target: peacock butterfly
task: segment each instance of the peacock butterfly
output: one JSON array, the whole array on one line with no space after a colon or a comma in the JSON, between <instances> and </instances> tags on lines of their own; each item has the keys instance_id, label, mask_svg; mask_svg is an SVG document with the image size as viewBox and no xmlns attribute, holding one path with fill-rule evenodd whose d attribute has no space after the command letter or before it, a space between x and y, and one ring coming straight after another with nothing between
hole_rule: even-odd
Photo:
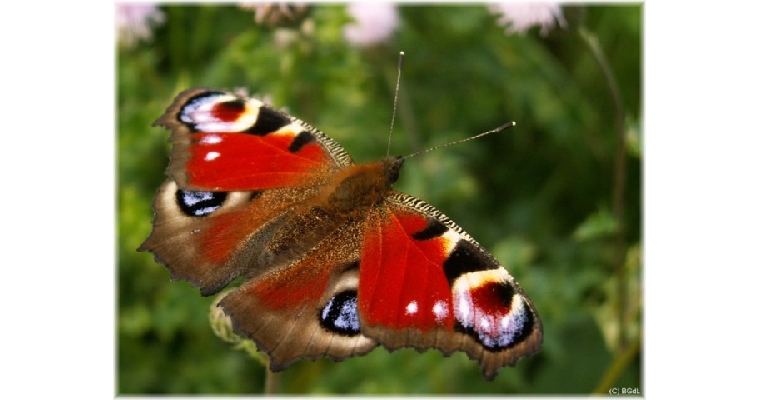
<instances>
[{"instance_id":1,"label":"peacock butterfly","mask_svg":"<svg viewBox=\"0 0 760 400\"><path fill-rule=\"evenodd\" d=\"M253 340L270 358L270 369L278 372L300 358L313 359L324 356L337 360L365 354L380 344L390 350L409 346L421 351L434 347L446 355L459 350L478 362L485 378L492 381L499 369L537 351L542 343L542 323L532 304L513 277L468 234L434 207L416 198L392 189L405 159L390 156L376 162L357 164L340 144L308 124L252 98L214 89L198 88L182 91L155 124L171 130L171 157L166 180L158 190L153 203L155 213L152 232L138 250L150 252L169 269L172 279L190 281L205 297L218 292L238 277L245 281L218 304L231 319L236 332Z\"/></svg>"}]
</instances>

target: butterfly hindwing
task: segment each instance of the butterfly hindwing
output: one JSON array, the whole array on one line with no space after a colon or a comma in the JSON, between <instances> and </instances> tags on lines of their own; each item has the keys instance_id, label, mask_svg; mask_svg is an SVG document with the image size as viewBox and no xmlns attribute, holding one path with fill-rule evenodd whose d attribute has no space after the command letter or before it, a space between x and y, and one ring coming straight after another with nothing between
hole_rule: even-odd
<instances>
[{"instance_id":1,"label":"butterfly hindwing","mask_svg":"<svg viewBox=\"0 0 760 400\"><path fill-rule=\"evenodd\" d=\"M223 299L220 304L233 321L235 330L254 341L258 347L269 355L271 368L276 371L284 368L299 358L315 358L325 356L338 360L368 352L378 345L375 341L363 335L360 326L357 305L357 295L359 283L359 271L360 243L357 239L361 234L361 228L359 224L349 222L334 226L312 249L293 263L271 271L260 278L249 281Z\"/></svg>"}]
</instances>

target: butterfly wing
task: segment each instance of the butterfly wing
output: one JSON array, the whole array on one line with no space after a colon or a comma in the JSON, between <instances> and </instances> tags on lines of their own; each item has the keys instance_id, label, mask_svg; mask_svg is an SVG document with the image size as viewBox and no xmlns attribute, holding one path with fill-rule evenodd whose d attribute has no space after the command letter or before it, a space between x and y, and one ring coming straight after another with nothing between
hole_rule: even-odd
<instances>
[{"instance_id":1,"label":"butterfly wing","mask_svg":"<svg viewBox=\"0 0 760 400\"><path fill-rule=\"evenodd\" d=\"M314 186L314 175L335 170L354 163L347 152L335 141L299 119L267 106L257 99L243 97L232 93L210 89L198 88L187 90L179 94L163 115L153 124L171 129L171 160L167 173L183 190L246 191L275 187Z\"/></svg>"},{"instance_id":2,"label":"butterfly wing","mask_svg":"<svg viewBox=\"0 0 760 400\"><path fill-rule=\"evenodd\" d=\"M330 175L354 161L339 144L314 128L287 114L273 109L256 100L221 91L201 88L188 90L179 94L156 124L171 129L171 160L167 173L170 178L160 188L153 203L155 214L152 233L138 250L153 252L158 261L168 266L174 279L184 279L199 287L205 296L217 292L234 279L241 276L252 277L262 273L268 266L286 258L285 253L275 254L266 247L296 208L315 195Z\"/></svg>"},{"instance_id":3,"label":"butterfly wing","mask_svg":"<svg viewBox=\"0 0 760 400\"><path fill-rule=\"evenodd\" d=\"M499 263L463 230L439 211L417 198L394 191L385 203L373 209L369 216L362 248L359 279L358 304L362 333L390 349L413 347L419 349L436 348L447 355L456 350L463 351L471 358L478 361L485 378L493 379L499 369L537 351L542 341L542 324L534 307L519 285Z\"/></svg>"},{"instance_id":4,"label":"butterfly wing","mask_svg":"<svg viewBox=\"0 0 760 400\"><path fill-rule=\"evenodd\" d=\"M219 303L232 320L236 331L254 341L260 350L266 351L270 358L270 368L275 371L281 370L300 358L313 359L324 356L337 360L367 353L378 344L363 334L360 327L357 306L357 295L359 284L359 263L362 227L358 223L349 222L335 226L328 232L322 232L323 238L301 258L281 269L271 271L260 278L245 283L237 290L228 295Z\"/></svg>"},{"instance_id":5,"label":"butterfly wing","mask_svg":"<svg viewBox=\"0 0 760 400\"><path fill-rule=\"evenodd\" d=\"M171 163L166 173L171 177L160 187L153 204L155 215L152 233L139 249L152 252L158 261L166 265L175 279L188 280L206 296L218 292L236 278L244 277L247 282L225 296L220 304L232 320L237 332L254 340L261 349L270 355L272 370L280 370L300 357L313 358L326 355L336 359L367 353L378 344L360 333L356 308L361 230L357 223L341 223L327 219L318 208L309 205L334 173L354 162L339 144L310 126L284 113L267 107L256 100L214 90L192 89L180 94L156 124L172 129Z\"/></svg>"}]
</instances>

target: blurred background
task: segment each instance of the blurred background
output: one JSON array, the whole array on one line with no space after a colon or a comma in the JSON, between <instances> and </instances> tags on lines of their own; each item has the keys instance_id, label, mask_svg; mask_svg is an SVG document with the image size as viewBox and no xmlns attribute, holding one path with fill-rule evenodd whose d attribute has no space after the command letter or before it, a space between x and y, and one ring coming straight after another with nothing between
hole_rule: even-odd
<instances>
[{"instance_id":1,"label":"blurred background","mask_svg":"<svg viewBox=\"0 0 760 400\"><path fill-rule=\"evenodd\" d=\"M517 121L517 128L408 159L395 188L425 200L449 216L494 255L518 281L534 303L545 325L542 351L500 371L494 382L484 381L475 362L458 353L446 358L434 350L421 353L407 349L391 353L380 347L366 356L335 362L326 359L298 362L276 376L273 390L285 394L572 394L607 393L612 388L637 388L644 394L642 383L641 155L642 51L642 6L492 3L488 5L302 4L158 5L116 4L118 237L117 388L118 394L263 394L267 374L260 360L215 336L208 319L213 297L205 298L186 282L170 282L168 271L148 254L135 251L151 230L152 212L150 204L168 163L168 131L150 126L181 90L191 87L241 88L306 121L340 142L359 163L384 157L391 119L399 50L406 52L391 153L402 155L483 132L509 121Z\"/></svg>"}]
</instances>

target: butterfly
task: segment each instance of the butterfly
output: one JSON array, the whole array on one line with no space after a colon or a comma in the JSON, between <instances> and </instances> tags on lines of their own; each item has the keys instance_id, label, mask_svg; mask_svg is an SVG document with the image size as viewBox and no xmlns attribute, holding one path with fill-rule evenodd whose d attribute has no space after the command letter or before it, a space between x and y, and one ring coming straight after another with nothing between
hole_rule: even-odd
<instances>
[{"instance_id":1,"label":"butterfly","mask_svg":"<svg viewBox=\"0 0 760 400\"><path fill-rule=\"evenodd\" d=\"M152 252L157 262L166 265L173 280L187 280L205 296L214 295L240 277L243 282L218 303L231 319L236 332L254 341L270 357L270 369L279 371L301 358L327 357L337 360L365 354L380 345L390 350L411 346L419 351L434 348L447 355L460 350L479 363L483 377L492 381L499 369L539 350L542 340L542 323L535 308L516 281L496 259L449 218L428 203L392 188L402 168L404 157L387 157L375 162L357 164L340 144L306 123L256 99L221 90L196 88L181 92L154 125L170 129L171 152L166 181L159 188L153 202L154 216L152 231L138 250Z\"/></svg>"}]
</instances>

